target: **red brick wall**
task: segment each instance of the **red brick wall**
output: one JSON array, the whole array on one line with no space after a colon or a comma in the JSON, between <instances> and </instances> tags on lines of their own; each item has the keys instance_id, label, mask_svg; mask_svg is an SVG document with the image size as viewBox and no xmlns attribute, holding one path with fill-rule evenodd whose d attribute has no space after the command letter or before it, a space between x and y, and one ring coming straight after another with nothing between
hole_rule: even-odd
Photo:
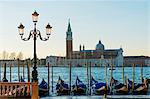
<instances>
[{"instance_id":1,"label":"red brick wall","mask_svg":"<svg viewBox=\"0 0 150 99\"><path fill-rule=\"evenodd\" d=\"M67 40L66 43L66 57L69 58L70 58L70 57L72 54L72 48L73 50L72 46L73 48L72 44L72 40ZM71 54L71 55L70 56L70 54Z\"/></svg>"}]
</instances>

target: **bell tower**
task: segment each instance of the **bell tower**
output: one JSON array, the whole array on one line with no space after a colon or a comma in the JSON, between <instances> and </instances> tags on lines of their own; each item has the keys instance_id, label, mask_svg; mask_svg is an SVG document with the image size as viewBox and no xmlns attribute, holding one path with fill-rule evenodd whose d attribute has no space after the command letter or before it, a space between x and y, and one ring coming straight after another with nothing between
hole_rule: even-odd
<instances>
[{"instance_id":1,"label":"bell tower","mask_svg":"<svg viewBox=\"0 0 150 99\"><path fill-rule=\"evenodd\" d=\"M72 43L72 34L70 22L70 20L69 18L68 26L66 34L66 58L69 59L72 57L73 48Z\"/></svg>"}]
</instances>

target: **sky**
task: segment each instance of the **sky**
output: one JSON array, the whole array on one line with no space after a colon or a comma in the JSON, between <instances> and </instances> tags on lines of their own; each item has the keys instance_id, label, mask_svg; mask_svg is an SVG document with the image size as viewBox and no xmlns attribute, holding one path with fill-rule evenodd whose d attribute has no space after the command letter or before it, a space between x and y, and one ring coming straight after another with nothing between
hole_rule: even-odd
<instances>
[{"instance_id":1,"label":"sky","mask_svg":"<svg viewBox=\"0 0 150 99\"><path fill-rule=\"evenodd\" d=\"M54 55L65 56L66 51L66 34L68 22L69 18L70 19L73 36L73 51L79 50L79 45L85 45L85 49L94 49L99 40L101 40L105 47L105 49L118 49L122 47L124 52L123 53L124 56L136 56L141 55L150 56L150 2L147 0L86 0L81 1L79 0L38 0L40 1L34 0L21 0L23 1L15 0L0 0L0 54L2 57L2 52L6 51L10 53L13 52L23 52L24 58L33 57L33 37L28 41L22 41L18 32L18 27L21 22L25 26L25 30L24 37L28 37L30 30L32 30L34 25L33 26L32 18L31 14L36 10L39 14L39 19L37 23L37 29L40 30L43 37L46 37L45 32L45 27L49 22L52 27L52 32L48 41L41 41L38 37L37 42L37 54L38 58L44 58L47 56Z\"/></svg>"}]
</instances>

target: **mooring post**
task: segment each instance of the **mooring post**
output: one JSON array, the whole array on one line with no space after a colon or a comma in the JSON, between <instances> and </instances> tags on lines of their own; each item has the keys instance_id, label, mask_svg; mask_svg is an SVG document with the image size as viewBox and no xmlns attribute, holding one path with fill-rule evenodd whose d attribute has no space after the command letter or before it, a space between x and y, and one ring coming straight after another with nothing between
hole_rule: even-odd
<instances>
[{"instance_id":1,"label":"mooring post","mask_svg":"<svg viewBox=\"0 0 150 99\"><path fill-rule=\"evenodd\" d=\"M135 64L132 64L132 95L134 92L134 68Z\"/></svg>"},{"instance_id":2,"label":"mooring post","mask_svg":"<svg viewBox=\"0 0 150 99\"><path fill-rule=\"evenodd\" d=\"M107 82L107 65L105 65L105 79Z\"/></svg>"},{"instance_id":3,"label":"mooring post","mask_svg":"<svg viewBox=\"0 0 150 99\"><path fill-rule=\"evenodd\" d=\"M20 83L20 62L18 58L18 79Z\"/></svg>"},{"instance_id":4,"label":"mooring post","mask_svg":"<svg viewBox=\"0 0 150 99\"><path fill-rule=\"evenodd\" d=\"M30 82L30 65L31 64L27 63L27 72L28 82Z\"/></svg>"},{"instance_id":5,"label":"mooring post","mask_svg":"<svg viewBox=\"0 0 150 99\"><path fill-rule=\"evenodd\" d=\"M86 65L86 71L87 81L88 91L87 89L87 94L89 94L88 90L89 92L89 81L88 68L88 64L86 60L85 67Z\"/></svg>"},{"instance_id":6,"label":"mooring post","mask_svg":"<svg viewBox=\"0 0 150 99\"><path fill-rule=\"evenodd\" d=\"M4 76L2 81L4 82L8 82L8 81L6 77L6 63L4 63Z\"/></svg>"},{"instance_id":7,"label":"mooring post","mask_svg":"<svg viewBox=\"0 0 150 99\"><path fill-rule=\"evenodd\" d=\"M122 64L122 73L123 85L125 81L124 78L124 64Z\"/></svg>"},{"instance_id":8,"label":"mooring post","mask_svg":"<svg viewBox=\"0 0 150 99\"><path fill-rule=\"evenodd\" d=\"M107 73L107 65L105 63L105 75L106 87L106 93L105 94L107 95L108 88L108 84ZM105 97L106 97L106 96L105 95Z\"/></svg>"},{"instance_id":9,"label":"mooring post","mask_svg":"<svg viewBox=\"0 0 150 99\"><path fill-rule=\"evenodd\" d=\"M110 60L111 64L110 62L111 66L111 70L110 81L112 79L113 75L113 65L112 61L113 63L112 58L111 56L111 62ZM112 93L112 85L111 83L110 90L111 95Z\"/></svg>"},{"instance_id":10,"label":"mooring post","mask_svg":"<svg viewBox=\"0 0 150 99\"><path fill-rule=\"evenodd\" d=\"M52 66L52 94L53 92L53 64Z\"/></svg>"},{"instance_id":11,"label":"mooring post","mask_svg":"<svg viewBox=\"0 0 150 99\"><path fill-rule=\"evenodd\" d=\"M70 96L71 94L71 67L72 65L70 60L69 68L70 68L69 72L69 76L70 88Z\"/></svg>"},{"instance_id":12,"label":"mooring post","mask_svg":"<svg viewBox=\"0 0 150 99\"><path fill-rule=\"evenodd\" d=\"M49 61L48 63L48 91L49 89L50 91L50 85L49 87L50 83L50 79L49 68ZM49 94L49 90L48 92L48 96Z\"/></svg>"},{"instance_id":13,"label":"mooring post","mask_svg":"<svg viewBox=\"0 0 150 99\"><path fill-rule=\"evenodd\" d=\"M10 65L10 83L11 81L11 72L12 62Z\"/></svg>"},{"instance_id":14,"label":"mooring post","mask_svg":"<svg viewBox=\"0 0 150 99\"><path fill-rule=\"evenodd\" d=\"M141 84L143 81L143 65L141 63L140 67L141 71Z\"/></svg>"},{"instance_id":15,"label":"mooring post","mask_svg":"<svg viewBox=\"0 0 150 99\"><path fill-rule=\"evenodd\" d=\"M90 96L91 94L91 84L92 74L91 71L92 73L91 66L92 65L90 61Z\"/></svg>"},{"instance_id":16,"label":"mooring post","mask_svg":"<svg viewBox=\"0 0 150 99\"><path fill-rule=\"evenodd\" d=\"M25 79L24 70L24 63L22 64L23 68L23 81Z\"/></svg>"},{"instance_id":17,"label":"mooring post","mask_svg":"<svg viewBox=\"0 0 150 99\"><path fill-rule=\"evenodd\" d=\"M0 62L0 83L1 81L1 66L2 64L0 60Z\"/></svg>"},{"instance_id":18,"label":"mooring post","mask_svg":"<svg viewBox=\"0 0 150 99\"><path fill-rule=\"evenodd\" d=\"M129 91L128 86L128 80L127 76L125 76L126 86Z\"/></svg>"}]
</instances>

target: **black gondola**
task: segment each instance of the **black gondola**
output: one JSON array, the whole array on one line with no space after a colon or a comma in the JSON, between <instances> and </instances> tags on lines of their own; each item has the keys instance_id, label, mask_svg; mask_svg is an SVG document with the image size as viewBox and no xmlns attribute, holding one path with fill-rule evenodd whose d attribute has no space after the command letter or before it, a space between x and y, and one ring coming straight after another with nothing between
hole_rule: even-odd
<instances>
[{"instance_id":1,"label":"black gondola","mask_svg":"<svg viewBox=\"0 0 150 99\"><path fill-rule=\"evenodd\" d=\"M69 90L68 84L65 83L60 77L60 75L56 86L57 94L58 95L68 95L70 91Z\"/></svg>"},{"instance_id":2,"label":"black gondola","mask_svg":"<svg viewBox=\"0 0 150 99\"><path fill-rule=\"evenodd\" d=\"M128 86L121 83L117 80L115 80L112 76L110 83L110 85L111 83L113 87L114 85L114 94L119 95L127 95L129 93Z\"/></svg>"},{"instance_id":3,"label":"black gondola","mask_svg":"<svg viewBox=\"0 0 150 99\"><path fill-rule=\"evenodd\" d=\"M86 93L86 86L78 77L77 75L76 82L72 87L73 87L72 91L74 94L75 95L85 95Z\"/></svg>"},{"instance_id":4,"label":"black gondola","mask_svg":"<svg viewBox=\"0 0 150 99\"><path fill-rule=\"evenodd\" d=\"M135 95L146 95L148 92L148 83L147 79L144 79L141 84L139 83L134 83L134 88L132 93L132 80L131 82L128 78L128 85L131 93Z\"/></svg>"},{"instance_id":5,"label":"black gondola","mask_svg":"<svg viewBox=\"0 0 150 99\"><path fill-rule=\"evenodd\" d=\"M110 93L109 92L109 88L107 84L102 82L98 83L98 81L96 81L92 76L91 82L91 86L94 94L98 95L102 95Z\"/></svg>"},{"instance_id":6,"label":"black gondola","mask_svg":"<svg viewBox=\"0 0 150 99\"><path fill-rule=\"evenodd\" d=\"M49 94L49 86L47 82L46 83L44 79L43 79L39 86L39 96L42 97L50 95Z\"/></svg>"}]
</instances>

